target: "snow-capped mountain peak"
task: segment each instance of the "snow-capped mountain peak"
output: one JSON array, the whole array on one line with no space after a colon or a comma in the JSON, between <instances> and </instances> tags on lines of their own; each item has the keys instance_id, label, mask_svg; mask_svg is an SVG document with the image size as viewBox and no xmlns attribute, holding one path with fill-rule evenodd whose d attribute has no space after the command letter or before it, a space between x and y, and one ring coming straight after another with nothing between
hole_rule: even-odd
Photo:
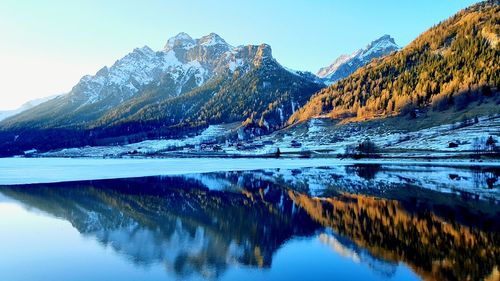
<instances>
[{"instance_id":1,"label":"snow-capped mountain peak","mask_svg":"<svg viewBox=\"0 0 500 281\"><path fill-rule=\"evenodd\" d=\"M70 92L53 101L47 103L36 111L27 111L24 115L10 121L6 126L19 122L28 123L24 120L33 120L34 126L41 127L104 129L107 134L118 128L116 132L123 135L142 130L156 130L156 125L181 137L182 131L177 132L172 128L179 126L195 130L195 125L222 122L236 122L247 120L249 112L270 130L283 126L289 116L315 92L324 86L317 82L317 77L308 73L294 72L293 77L273 58L271 46L266 44L231 46L217 34L213 33L194 39L183 32L169 39L164 49L155 51L146 46L134 49L110 66L101 68L95 75L84 76ZM148 124L146 128L139 124ZM262 134L261 130L254 133Z\"/></svg>"},{"instance_id":2,"label":"snow-capped mountain peak","mask_svg":"<svg viewBox=\"0 0 500 281\"><path fill-rule=\"evenodd\" d=\"M385 35L372 42L364 49L362 51L361 57L364 58L372 59L374 54L382 54L389 53L395 50L399 50L399 46L396 44L394 39L389 35Z\"/></svg>"},{"instance_id":3,"label":"snow-capped mountain peak","mask_svg":"<svg viewBox=\"0 0 500 281\"><path fill-rule=\"evenodd\" d=\"M167 43L165 46L165 51L167 51L171 50L175 48L185 48L183 49L189 48L195 45L196 41L189 35L187 33L181 32L175 36L168 39Z\"/></svg>"},{"instance_id":4,"label":"snow-capped mountain peak","mask_svg":"<svg viewBox=\"0 0 500 281\"><path fill-rule=\"evenodd\" d=\"M199 39L198 40L197 44L205 46L224 45L228 45L225 40L215 33L211 33L207 35L202 37Z\"/></svg>"},{"instance_id":5,"label":"snow-capped mountain peak","mask_svg":"<svg viewBox=\"0 0 500 281\"><path fill-rule=\"evenodd\" d=\"M114 106L133 96L147 85L155 81L159 81L160 77L168 74L178 84L174 87L180 89L185 81L190 80L187 78L178 78L187 74L192 75L197 83L204 81L206 77L201 77L205 72L199 64L192 63L188 62L184 63L180 62L176 53L176 49L181 46L187 46L188 41L196 42L186 34L181 34L170 39L168 44L174 49L156 52L147 46L141 48L137 48L117 61L110 67L104 67L93 76L87 75L82 78L79 83L75 86L70 94L76 97L75 101L83 101L82 106L95 103L105 99L107 100L109 106ZM179 89L174 92L179 93Z\"/></svg>"},{"instance_id":6,"label":"snow-capped mountain peak","mask_svg":"<svg viewBox=\"0 0 500 281\"><path fill-rule=\"evenodd\" d=\"M335 60L332 64L326 67L320 68L317 74L327 84L332 84L337 81L348 76L361 67L367 64L373 59L386 55L394 51L399 50L399 46L397 45L392 37L388 35L385 35L369 43L364 49L360 49L349 55L342 55Z\"/></svg>"},{"instance_id":7,"label":"snow-capped mountain peak","mask_svg":"<svg viewBox=\"0 0 500 281\"><path fill-rule=\"evenodd\" d=\"M237 69L244 73L254 67L258 67L264 63L273 61L271 47L266 44L232 47L225 40L215 33L211 33L195 40L188 34L182 32L167 40L164 50L156 51L147 46L137 48L117 61L110 67L104 67L93 76L89 75L83 77L70 94L75 102L80 104L80 107L106 100L106 107L113 107L133 97L149 85L153 85L169 88L168 96L176 96L195 87L200 86L215 76L233 72Z\"/></svg>"}]
</instances>

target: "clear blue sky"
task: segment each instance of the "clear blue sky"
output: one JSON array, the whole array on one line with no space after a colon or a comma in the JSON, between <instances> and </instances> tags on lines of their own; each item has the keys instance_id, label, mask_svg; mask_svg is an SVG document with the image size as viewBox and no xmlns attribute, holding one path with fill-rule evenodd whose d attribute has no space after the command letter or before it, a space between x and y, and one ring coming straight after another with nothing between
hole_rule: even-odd
<instances>
[{"instance_id":1,"label":"clear blue sky","mask_svg":"<svg viewBox=\"0 0 500 281\"><path fill-rule=\"evenodd\" d=\"M330 0L247 0L243 1L213 0L175 1L156 0L0 0L0 35L2 39L0 46L0 84L0 109L12 108L29 99L69 91L82 75L95 73L102 66L109 65L136 47L147 45L157 50L161 49L169 37L183 31L196 38L214 31L232 45L267 43L272 46L274 55L280 63L291 68L316 72L319 67L326 65L341 54L350 53L364 46L374 39L386 34L391 34L399 45L404 46L425 30L477 1L467 0L425 0L413 1L391 0L342 1Z\"/></svg>"}]
</instances>

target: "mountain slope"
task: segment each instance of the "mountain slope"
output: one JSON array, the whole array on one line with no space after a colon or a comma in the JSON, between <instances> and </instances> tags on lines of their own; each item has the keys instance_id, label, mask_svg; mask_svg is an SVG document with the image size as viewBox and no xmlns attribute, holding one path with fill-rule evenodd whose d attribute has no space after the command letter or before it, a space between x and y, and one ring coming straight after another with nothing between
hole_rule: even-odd
<instances>
[{"instance_id":1,"label":"mountain slope","mask_svg":"<svg viewBox=\"0 0 500 281\"><path fill-rule=\"evenodd\" d=\"M201 87L196 88L180 96L155 103L146 104L136 111L127 109L125 104L101 119L101 124L109 123L109 119L113 119L115 124L126 123L130 121L160 121L162 126L180 124L188 125L198 123L227 123L244 120L249 117L258 116L274 126L278 127L286 122L287 116L291 116L295 109L304 104L312 94L320 89L322 85L287 70L277 63L272 54L270 46L263 44L259 46L252 46L238 47L232 50L238 64L231 69L209 81ZM280 119L270 118L270 112L280 111L284 117ZM246 63L247 57L254 58L251 63ZM114 117L126 115L126 119L118 119Z\"/></svg>"},{"instance_id":2,"label":"mountain slope","mask_svg":"<svg viewBox=\"0 0 500 281\"><path fill-rule=\"evenodd\" d=\"M414 113L413 109L432 107L438 111L454 106L458 110L463 110L474 101L491 100L495 95L500 84L500 52L498 42L500 10L496 1L478 3L462 11L424 33L402 50L381 59L375 60L348 77L324 89L312 97L310 101L290 118L289 122L292 123L318 116L324 116L336 118L356 117L362 120L369 118L383 117L408 113Z\"/></svg>"},{"instance_id":3,"label":"mountain slope","mask_svg":"<svg viewBox=\"0 0 500 281\"><path fill-rule=\"evenodd\" d=\"M0 139L5 145L26 149L32 147L44 149L65 146L93 145L97 139L105 139L132 136L134 140L162 136L175 137L185 131L194 130L213 124L244 121L248 119L259 121L266 131L282 127L294 111L305 103L312 95L324 86L314 74L288 70L277 62L272 56L271 46L264 44L233 47L216 34L212 33L196 40L184 33L169 39L162 51L155 52L148 47L136 49L110 67L104 67L93 76L84 76L72 91L0 123ZM64 131L56 140L48 136L56 131ZM52 140L50 146L43 140L37 141L41 136ZM112 143L124 140L114 139Z\"/></svg>"},{"instance_id":4,"label":"mountain slope","mask_svg":"<svg viewBox=\"0 0 500 281\"><path fill-rule=\"evenodd\" d=\"M196 40L183 33L169 39L163 51L155 52L148 47L138 48L116 62L110 68L104 67L93 76L84 76L71 92L49 103L44 104L19 116L9 122L3 123L5 127L20 127L41 128L64 127L92 127L92 123L107 114L109 110L113 109L133 99L144 96L143 92L148 89L156 87L161 89L160 94L149 98L145 102L153 102L160 98L166 98L179 95L201 85L213 76L218 61L203 59L202 55L196 56L197 53L208 54L220 54L229 50L232 47L223 41L217 44L207 45L212 40L219 40L218 34L211 34Z\"/></svg>"},{"instance_id":5,"label":"mountain slope","mask_svg":"<svg viewBox=\"0 0 500 281\"><path fill-rule=\"evenodd\" d=\"M366 48L357 50L357 51L349 55L343 55L336 59L331 65L322 68L317 72L317 76L323 79L324 82L329 85L334 83L339 80L348 76L354 72L359 68L369 63L372 59L381 57L395 51L399 50L399 46L395 42L393 38L388 35L385 35L370 43Z\"/></svg>"},{"instance_id":6,"label":"mountain slope","mask_svg":"<svg viewBox=\"0 0 500 281\"><path fill-rule=\"evenodd\" d=\"M223 83L220 87L213 90L224 90L225 94L214 92L214 96L205 107L201 121L222 122L243 121L254 112L262 113L269 103L275 102L281 97L273 92L273 98L265 98L271 90L278 91L283 94L288 91L299 91L303 97L295 97L303 104L311 94L323 86L312 79L313 75L300 75L287 71L272 58L271 49L269 45L232 47L217 35L213 33L198 39L193 39L183 32L169 40L163 51L155 52L148 47L137 49L118 61L110 68L105 67L92 76L84 76L71 92L2 123L2 127L7 129L28 128L44 129L49 128L72 128L88 129L116 124L128 121L144 121L161 119L165 107L153 113L158 104L174 104L177 97L187 94L204 84ZM240 104L228 120L222 118L225 107L217 104L231 105L225 99L230 89L240 92L230 94L239 96ZM254 95L252 99L243 100L241 83L252 88L245 93ZM281 120L281 125L294 110L285 110L285 120ZM194 116L177 116L177 119L193 119ZM251 86L247 74L255 76ZM272 87L273 82L280 83L279 87ZM150 116L143 116L141 112L150 112ZM255 99L259 100L259 104L252 104ZM299 87L306 83L308 89ZM287 75L287 79L280 78Z\"/></svg>"}]
</instances>

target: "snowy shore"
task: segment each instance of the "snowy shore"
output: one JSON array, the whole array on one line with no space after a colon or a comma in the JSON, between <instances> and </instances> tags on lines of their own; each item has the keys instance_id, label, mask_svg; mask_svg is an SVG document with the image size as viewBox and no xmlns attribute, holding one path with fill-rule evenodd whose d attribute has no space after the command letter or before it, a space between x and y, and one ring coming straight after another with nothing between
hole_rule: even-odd
<instances>
[{"instance_id":1,"label":"snowy shore","mask_svg":"<svg viewBox=\"0 0 500 281\"><path fill-rule=\"evenodd\" d=\"M337 166L358 164L411 165L444 166L468 167L473 166L496 167L500 168L500 162L443 161L390 161L381 159L365 160L348 160L315 158L309 159L250 159L242 158L238 159L224 158L177 158L155 159L122 159L72 158L0 158L0 185L7 185L72 181L138 177L162 175L173 175L216 172L221 171L241 171L265 169L293 169L310 167Z\"/></svg>"}]
</instances>

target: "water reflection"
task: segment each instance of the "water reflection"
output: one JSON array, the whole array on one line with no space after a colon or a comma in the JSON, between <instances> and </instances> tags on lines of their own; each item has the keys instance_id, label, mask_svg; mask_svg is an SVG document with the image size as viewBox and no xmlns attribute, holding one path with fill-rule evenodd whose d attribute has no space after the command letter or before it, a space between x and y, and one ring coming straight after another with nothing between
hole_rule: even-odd
<instances>
[{"instance_id":1,"label":"water reflection","mask_svg":"<svg viewBox=\"0 0 500 281\"><path fill-rule=\"evenodd\" d=\"M228 262L261 267L270 267L273 253L288 239L294 236L310 236L321 226L309 217L305 211L298 209L282 189L268 189L265 193L259 190L252 190L239 193L210 190L198 181L182 177L162 177L120 180L111 180L82 183L67 183L3 188L0 192L25 204L69 221L83 235L95 237L101 243L112 248L128 257L135 263L145 265L161 262L181 277L186 276L194 272L209 277L217 277L226 269Z\"/></svg>"},{"instance_id":2,"label":"water reflection","mask_svg":"<svg viewBox=\"0 0 500 281\"><path fill-rule=\"evenodd\" d=\"M329 232L320 234L319 238L321 242L331 247L331 249L338 253L342 256L350 259L356 263L363 263L369 266L370 269L380 275L388 278L394 276L396 273L398 263L389 260L378 258L373 255L366 249L358 245L348 238L342 236L330 230Z\"/></svg>"},{"instance_id":3,"label":"water reflection","mask_svg":"<svg viewBox=\"0 0 500 281\"><path fill-rule=\"evenodd\" d=\"M363 264L383 279L395 277L398 266L402 261L422 278L429 280L478 280L486 278L497 278L500 261L500 212L498 188L498 169L476 170L460 168L440 168L404 167L359 165L343 167L329 167L294 170L267 170L247 172L230 172L192 175L31 185L0 188L0 193L23 204L68 221L83 235L97 240L101 245L111 248L137 266L151 266L158 263L179 278L198 277L209 279L219 279L231 268L238 266L257 268L272 268L274 255L291 239L317 235L322 244L355 263Z\"/></svg>"},{"instance_id":4,"label":"water reflection","mask_svg":"<svg viewBox=\"0 0 500 281\"><path fill-rule=\"evenodd\" d=\"M377 174L380 170L381 169L381 165L375 164L370 165L368 164L360 164L356 165L346 166L346 173L349 175L356 175L361 178L367 180L374 180Z\"/></svg>"}]
</instances>

